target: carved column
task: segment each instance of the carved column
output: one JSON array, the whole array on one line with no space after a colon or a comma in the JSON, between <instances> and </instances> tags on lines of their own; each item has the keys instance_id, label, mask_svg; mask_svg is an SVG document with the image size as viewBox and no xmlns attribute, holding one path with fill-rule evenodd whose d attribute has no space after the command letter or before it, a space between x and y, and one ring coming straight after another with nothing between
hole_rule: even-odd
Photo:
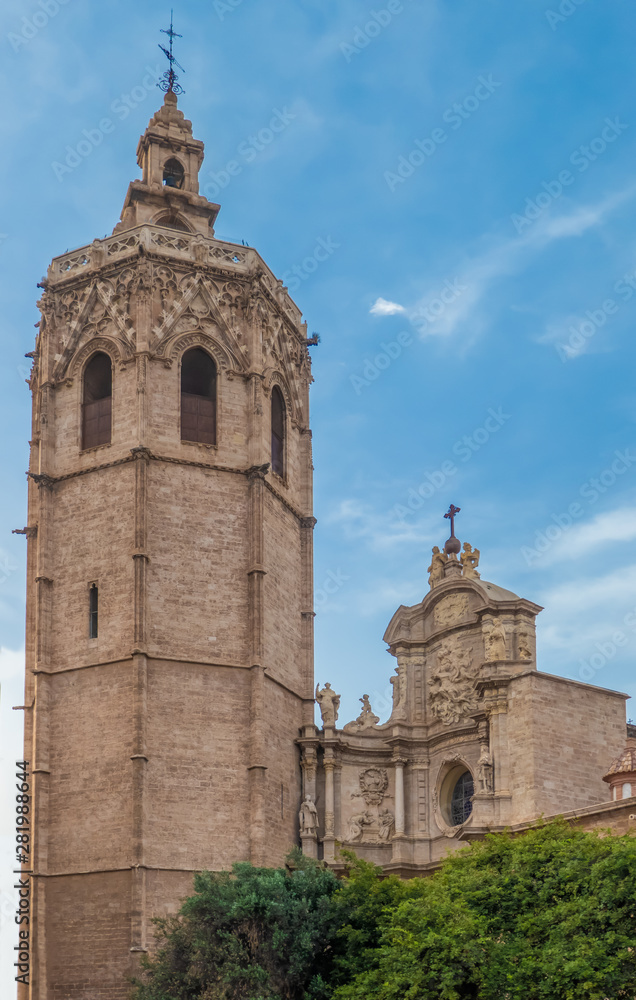
<instances>
[{"instance_id":1,"label":"carved column","mask_svg":"<svg viewBox=\"0 0 636 1000\"><path fill-rule=\"evenodd\" d=\"M397 760L394 762L395 772L395 837L404 836L405 832L405 814L404 791L404 760Z\"/></svg>"},{"instance_id":2,"label":"carved column","mask_svg":"<svg viewBox=\"0 0 636 1000\"><path fill-rule=\"evenodd\" d=\"M335 806L334 783L334 772L336 764L332 751L326 751L323 763L325 771L325 821L323 842L324 850L324 861L335 862Z\"/></svg>"},{"instance_id":3,"label":"carved column","mask_svg":"<svg viewBox=\"0 0 636 1000\"><path fill-rule=\"evenodd\" d=\"M483 693L484 708L489 722L489 744L494 766L494 822L498 825L505 825L512 820L512 796L509 789L510 773L510 754L507 725L508 705L508 679L503 678L479 682L477 686Z\"/></svg>"}]
</instances>

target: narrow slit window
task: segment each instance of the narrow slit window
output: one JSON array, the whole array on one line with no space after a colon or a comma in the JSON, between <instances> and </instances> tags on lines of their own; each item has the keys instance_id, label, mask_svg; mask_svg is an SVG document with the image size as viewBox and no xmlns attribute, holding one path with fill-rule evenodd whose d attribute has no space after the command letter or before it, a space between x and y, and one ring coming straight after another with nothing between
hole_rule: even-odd
<instances>
[{"instance_id":1,"label":"narrow slit window","mask_svg":"<svg viewBox=\"0 0 636 1000\"><path fill-rule=\"evenodd\" d=\"M98 604L99 599L98 588L94 583L89 590L89 637L93 639L98 637L98 615L99 611Z\"/></svg>"},{"instance_id":2,"label":"narrow slit window","mask_svg":"<svg viewBox=\"0 0 636 1000\"><path fill-rule=\"evenodd\" d=\"M283 395L278 386L274 386L272 391L271 408L271 462L273 472L284 478L285 472L285 446L286 424L286 410Z\"/></svg>"},{"instance_id":3,"label":"narrow slit window","mask_svg":"<svg viewBox=\"0 0 636 1000\"><path fill-rule=\"evenodd\" d=\"M84 370L82 410L82 448L86 449L111 443L112 407L112 365L110 357L101 351L91 357Z\"/></svg>"},{"instance_id":4,"label":"narrow slit window","mask_svg":"<svg viewBox=\"0 0 636 1000\"><path fill-rule=\"evenodd\" d=\"M216 394L217 372L215 363L208 353L200 348L193 348L183 355L181 371L181 440L216 445Z\"/></svg>"}]
</instances>

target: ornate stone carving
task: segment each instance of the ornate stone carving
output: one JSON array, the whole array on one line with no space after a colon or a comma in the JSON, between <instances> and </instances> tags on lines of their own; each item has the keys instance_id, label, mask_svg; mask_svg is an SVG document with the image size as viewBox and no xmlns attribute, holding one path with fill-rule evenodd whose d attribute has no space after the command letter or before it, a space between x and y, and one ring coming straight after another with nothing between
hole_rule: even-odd
<instances>
[{"instance_id":1,"label":"ornate stone carving","mask_svg":"<svg viewBox=\"0 0 636 1000\"><path fill-rule=\"evenodd\" d=\"M345 731L354 732L361 731L376 726L379 722L379 717L374 714L370 704L369 695L365 694L360 700L363 706L360 714L355 721L349 723L344 727Z\"/></svg>"},{"instance_id":2,"label":"ornate stone carving","mask_svg":"<svg viewBox=\"0 0 636 1000\"><path fill-rule=\"evenodd\" d=\"M338 718L338 710L340 703L340 696L336 694L331 687L330 683L326 683L324 688L320 691L318 683L316 687L315 697L320 709L323 727L334 726Z\"/></svg>"},{"instance_id":3,"label":"ornate stone carving","mask_svg":"<svg viewBox=\"0 0 636 1000\"><path fill-rule=\"evenodd\" d=\"M469 651L462 647L454 636L445 642L437 654L437 664L430 674L429 691L431 710L434 716L446 725L450 725L472 715L476 708L476 695Z\"/></svg>"},{"instance_id":4,"label":"ornate stone carving","mask_svg":"<svg viewBox=\"0 0 636 1000\"><path fill-rule=\"evenodd\" d=\"M381 811L378 818L379 826L378 836L381 841L387 841L390 839L394 829L394 815L390 810L386 809Z\"/></svg>"},{"instance_id":5,"label":"ornate stone carving","mask_svg":"<svg viewBox=\"0 0 636 1000\"><path fill-rule=\"evenodd\" d=\"M453 625L465 615L468 608L468 595L458 593L452 594L442 599L436 606L434 612L434 620L437 627L444 628Z\"/></svg>"},{"instance_id":6,"label":"ornate stone carving","mask_svg":"<svg viewBox=\"0 0 636 1000\"><path fill-rule=\"evenodd\" d=\"M316 806L311 796L307 794L300 808L299 815L300 831L301 835L311 835L316 836L318 829L318 815Z\"/></svg>"},{"instance_id":7,"label":"ornate stone carving","mask_svg":"<svg viewBox=\"0 0 636 1000\"><path fill-rule=\"evenodd\" d=\"M522 625L517 628L517 642L518 658L524 660L530 660L533 658L532 649L532 637L527 627Z\"/></svg>"},{"instance_id":8,"label":"ornate stone carving","mask_svg":"<svg viewBox=\"0 0 636 1000\"><path fill-rule=\"evenodd\" d=\"M429 584L431 589L439 583L443 581L444 577L444 570L448 557L445 552L440 552L438 545L432 548L432 555L431 564L428 569L429 575Z\"/></svg>"},{"instance_id":9,"label":"ornate stone carving","mask_svg":"<svg viewBox=\"0 0 636 1000\"><path fill-rule=\"evenodd\" d=\"M499 617L495 617L489 625L484 625L484 638L485 644L486 660L491 661L503 660L507 659L506 648L506 633L502 622Z\"/></svg>"},{"instance_id":10,"label":"ornate stone carving","mask_svg":"<svg viewBox=\"0 0 636 1000\"><path fill-rule=\"evenodd\" d=\"M388 786L388 775L387 770L383 768L371 767L359 773L359 782L361 793L353 793L356 794L361 794L367 805L381 805Z\"/></svg>"},{"instance_id":11,"label":"ornate stone carving","mask_svg":"<svg viewBox=\"0 0 636 1000\"><path fill-rule=\"evenodd\" d=\"M464 577L470 579L479 579L481 575L477 572L477 568L480 558L480 551L477 549L473 550L470 544L466 542L463 546L463 551L460 557Z\"/></svg>"},{"instance_id":12,"label":"ornate stone carving","mask_svg":"<svg viewBox=\"0 0 636 1000\"><path fill-rule=\"evenodd\" d=\"M372 822L371 817L367 811L351 816L348 823L348 828L346 840L351 843L362 840L364 826L369 826Z\"/></svg>"}]
</instances>

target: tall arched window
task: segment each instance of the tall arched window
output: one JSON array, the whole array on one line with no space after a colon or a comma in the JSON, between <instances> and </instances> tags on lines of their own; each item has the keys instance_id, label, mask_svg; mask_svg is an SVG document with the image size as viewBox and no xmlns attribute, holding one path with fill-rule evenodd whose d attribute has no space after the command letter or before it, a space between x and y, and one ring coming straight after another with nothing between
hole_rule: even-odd
<instances>
[{"instance_id":1,"label":"tall arched window","mask_svg":"<svg viewBox=\"0 0 636 1000\"><path fill-rule=\"evenodd\" d=\"M101 351L91 357L84 370L82 408L82 448L85 449L111 443L112 404L112 365L110 357Z\"/></svg>"},{"instance_id":2,"label":"tall arched window","mask_svg":"<svg viewBox=\"0 0 636 1000\"><path fill-rule=\"evenodd\" d=\"M216 366L209 354L201 348L192 348L183 355L181 370L181 440L209 444L216 444L216 387L217 375Z\"/></svg>"},{"instance_id":3,"label":"tall arched window","mask_svg":"<svg viewBox=\"0 0 636 1000\"><path fill-rule=\"evenodd\" d=\"M271 458L272 470L283 478L285 471L285 447L286 425L286 408L282 392L278 386L274 386L272 390L271 405Z\"/></svg>"}]
</instances>

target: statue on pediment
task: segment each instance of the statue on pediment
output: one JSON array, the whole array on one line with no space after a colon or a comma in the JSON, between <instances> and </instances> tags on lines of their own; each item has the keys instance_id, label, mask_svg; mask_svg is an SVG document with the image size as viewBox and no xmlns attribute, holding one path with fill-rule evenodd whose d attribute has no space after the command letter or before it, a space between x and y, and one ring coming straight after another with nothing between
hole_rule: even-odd
<instances>
[{"instance_id":1,"label":"statue on pediment","mask_svg":"<svg viewBox=\"0 0 636 1000\"><path fill-rule=\"evenodd\" d=\"M316 687L315 697L320 709L323 727L334 726L338 718L338 710L340 703L340 697L331 687L330 683L325 683L325 687L320 691L318 683Z\"/></svg>"},{"instance_id":2,"label":"statue on pediment","mask_svg":"<svg viewBox=\"0 0 636 1000\"><path fill-rule=\"evenodd\" d=\"M445 552L441 552L438 546L433 546L432 553L431 564L428 569L429 575L429 584L431 589L444 579L444 570L448 557Z\"/></svg>"},{"instance_id":3,"label":"statue on pediment","mask_svg":"<svg viewBox=\"0 0 636 1000\"><path fill-rule=\"evenodd\" d=\"M472 549L471 545L466 542L463 545L463 551L460 557L464 577L468 579L480 579L480 575L477 571L477 567L480 559L480 549Z\"/></svg>"}]
</instances>

